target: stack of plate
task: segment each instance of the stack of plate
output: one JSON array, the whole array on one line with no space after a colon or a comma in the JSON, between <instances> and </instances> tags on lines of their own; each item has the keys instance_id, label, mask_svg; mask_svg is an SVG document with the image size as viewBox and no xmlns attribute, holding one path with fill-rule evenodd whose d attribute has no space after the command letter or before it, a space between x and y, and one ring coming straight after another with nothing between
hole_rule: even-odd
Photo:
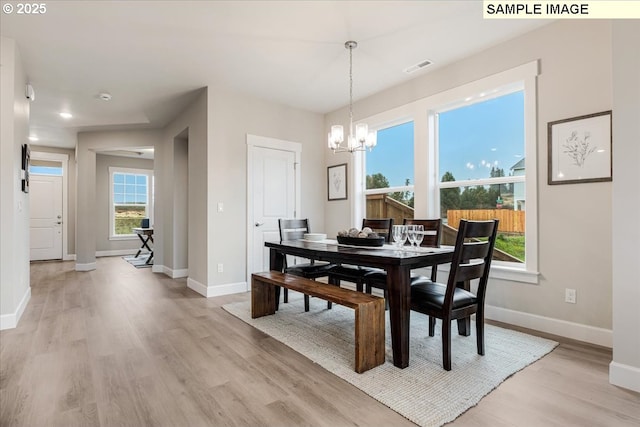
<instances>
[{"instance_id":1,"label":"stack of plate","mask_svg":"<svg viewBox=\"0 0 640 427\"><path fill-rule=\"evenodd\" d=\"M324 233L306 233L304 234L304 238L305 240L314 241L318 241L326 239L326 234Z\"/></svg>"}]
</instances>

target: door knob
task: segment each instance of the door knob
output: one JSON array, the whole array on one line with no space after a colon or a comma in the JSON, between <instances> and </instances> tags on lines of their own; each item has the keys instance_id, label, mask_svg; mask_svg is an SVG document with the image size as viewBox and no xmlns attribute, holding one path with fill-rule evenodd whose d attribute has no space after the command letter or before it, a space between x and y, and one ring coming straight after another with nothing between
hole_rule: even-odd
<instances>
[{"instance_id":1,"label":"door knob","mask_svg":"<svg viewBox=\"0 0 640 427\"><path fill-rule=\"evenodd\" d=\"M256 227L260 227L260 226L264 225L264 222L260 223L261 222L256 222L255 225Z\"/></svg>"},{"instance_id":2,"label":"door knob","mask_svg":"<svg viewBox=\"0 0 640 427\"><path fill-rule=\"evenodd\" d=\"M55 223L59 225L63 223L61 221L57 221L59 222L57 222Z\"/></svg>"}]
</instances>

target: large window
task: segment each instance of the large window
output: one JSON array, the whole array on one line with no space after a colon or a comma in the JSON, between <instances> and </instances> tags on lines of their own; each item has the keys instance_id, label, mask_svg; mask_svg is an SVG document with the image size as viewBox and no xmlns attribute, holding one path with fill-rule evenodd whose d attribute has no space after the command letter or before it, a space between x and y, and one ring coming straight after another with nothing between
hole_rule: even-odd
<instances>
[{"instance_id":1,"label":"large window","mask_svg":"<svg viewBox=\"0 0 640 427\"><path fill-rule=\"evenodd\" d=\"M473 103L462 100L462 104L436 113L440 195L440 215L447 229L457 230L460 218L480 220L497 218L501 221L493 259L522 265L525 261L525 194L523 190L526 178L525 167L524 97L523 88L510 86L508 92L497 89L488 100L481 96ZM449 244L453 243L453 233L443 233L449 237Z\"/></svg>"},{"instance_id":2,"label":"large window","mask_svg":"<svg viewBox=\"0 0 640 427\"><path fill-rule=\"evenodd\" d=\"M403 218L414 218L414 125L413 121L403 123L377 130L377 145L373 151L366 153L366 179L365 183L366 207L366 218L394 218L396 223L402 223Z\"/></svg>"},{"instance_id":3,"label":"large window","mask_svg":"<svg viewBox=\"0 0 640 427\"><path fill-rule=\"evenodd\" d=\"M402 201L416 218L440 218L444 219L443 244L453 244L460 219L500 219L499 235L492 267L492 276L510 280L537 283L537 262L536 79L539 65L534 61L506 71L441 92L363 120L378 129L378 146L365 156L363 165L359 166L362 172L362 184L356 182L356 215L371 217L384 216L371 208L369 198L395 195L393 203ZM405 130L404 138L386 138L385 133L393 134ZM357 192L362 187L364 195ZM359 165L357 157L353 164Z\"/></svg>"},{"instance_id":4,"label":"large window","mask_svg":"<svg viewBox=\"0 0 640 427\"><path fill-rule=\"evenodd\" d=\"M113 168L109 168L110 174L110 204L111 208L110 217L110 234L111 238L116 238L129 237L134 235L133 228L140 227L143 218L150 218L152 214L152 204L153 176L150 170Z\"/></svg>"}]
</instances>

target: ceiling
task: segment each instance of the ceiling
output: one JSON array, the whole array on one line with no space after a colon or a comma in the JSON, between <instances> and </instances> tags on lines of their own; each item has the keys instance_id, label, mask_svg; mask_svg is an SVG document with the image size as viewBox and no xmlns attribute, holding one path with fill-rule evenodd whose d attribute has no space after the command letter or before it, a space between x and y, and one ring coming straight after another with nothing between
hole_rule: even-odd
<instances>
[{"instance_id":1,"label":"ceiling","mask_svg":"<svg viewBox=\"0 0 640 427\"><path fill-rule=\"evenodd\" d=\"M348 104L348 50L343 46L346 40L355 40L360 45L353 52L354 96L356 100L416 77L550 22L541 20L483 20L482 1L452 1L51 1L46 3L46 13L38 15L1 14L1 35L16 40L29 80L35 91L35 100L31 105L31 134L39 137L38 145L73 148L77 131L163 127L192 100L199 89L208 86L222 86L274 102L318 113L327 113ZM402 70L426 59L434 64L409 75ZM74 118L66 120L58 116L63 110L72 113ZM105 92L113 95L110 101L102 101L98 95Z\"/></svg>"}]
</instances>

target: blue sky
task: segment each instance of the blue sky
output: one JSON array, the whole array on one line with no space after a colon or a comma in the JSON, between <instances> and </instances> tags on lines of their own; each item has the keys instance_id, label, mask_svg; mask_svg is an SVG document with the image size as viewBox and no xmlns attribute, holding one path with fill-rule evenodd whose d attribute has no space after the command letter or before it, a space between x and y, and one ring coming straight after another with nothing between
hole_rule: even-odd
<instances>
[{"instance_id":1,"label":"blue sky","mask_svg":"<svg viewBox=\"0 0 640 427\"><path fill-rule=\"evenodd\" d=\"M439 117L440 146L439 147L440 177L447 171L452 172L456 180L485 178L490 176L491 167L495 166L504 169L505 175L510 175L510 168L520 160L524 154L524 95L522 91L442 113ZM387 178L392 186L404 185L407 178L414 182L413 143L413 123L407 123L378 131L378 144L367 156L366 162L367 174L382 172Z\"/></svg>"}]
</instances>

